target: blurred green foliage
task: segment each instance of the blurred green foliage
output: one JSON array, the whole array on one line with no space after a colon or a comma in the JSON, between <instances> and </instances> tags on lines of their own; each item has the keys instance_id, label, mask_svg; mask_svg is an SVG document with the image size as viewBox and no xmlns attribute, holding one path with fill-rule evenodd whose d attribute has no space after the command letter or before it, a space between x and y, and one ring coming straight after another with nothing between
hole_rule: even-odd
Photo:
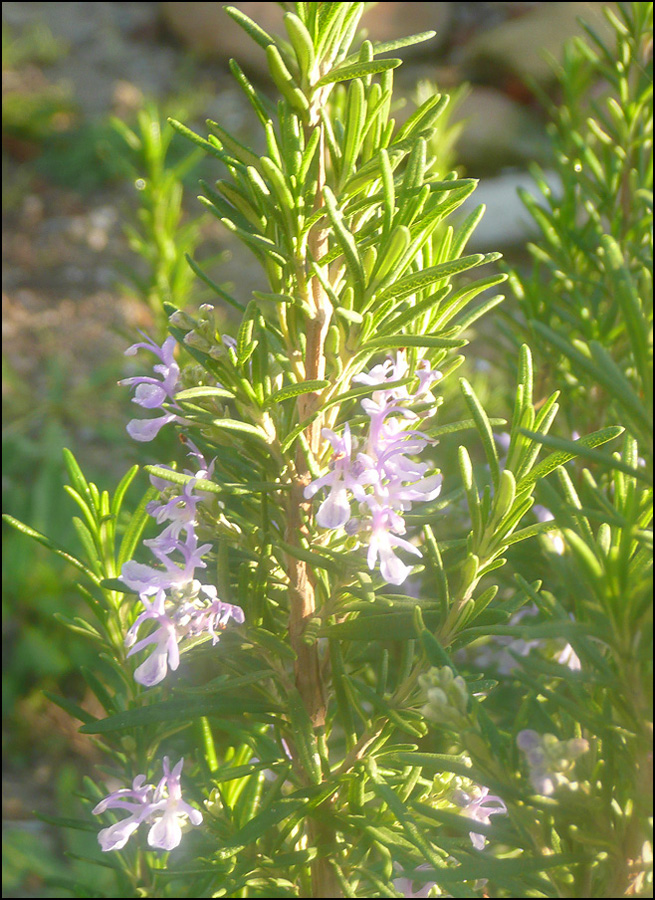
<instances>
[{"instance_id":1,"label":"blurred green foliage","mask_svg":"<svg viewBox=\"0 0 655 900\"><path fill-rule=\"evenodd\" d=\"M518 301L508 333L515 345L526 338L537 351L542 383L556 382L563 392L571 429L595 428L609 414L628 422L643 447L652 447L652 327L653 305L652 266L652 4L635 3L604 10L616 33L616 46L607 46L590 28L588 38L571 41L557 70L562 96L561 106L550 105L554 165L562 188L552 190L539 168L533 170L542 197L536 200L523 190L522 200L539 229L539 238L528 245L534 265L526 277L516 273L511 281Z\"/></svg>"},{"instance_id":2,"label":"blurred green foliage","mask_svg":"<svg viewBox=\"0 0 655 900\"><path fill-rule=\"evenodd\" d=\"M114 878L110 868L99 867L96 861L101 860L95 832L60 828L55 830L47 828L47 816L44 821L33 821L3 826L3 897L33 896L56 898L75 896L96 897L106 896L111 892ZM81 777L77 766L64 762L57 769L52 786L56 807L61 817L78 815L78 800L75 794L81 787ZM80 885L85 892L80 894Z\"/></svg>"},{"instance_id":3,"label":"blurred green foliage","mask_svg":"<svg viewBox=\"0 0 655 900\"><path fill-rule=\"evenodd\" d=\"M28 64L39 65L51 65L65 56L69 49L68 44L63 40L54 36L48 26L37 19L23 28L19 34L5 22L2 23L2 63L4 69L15 69Z\"/></svg>"}]
</instances>

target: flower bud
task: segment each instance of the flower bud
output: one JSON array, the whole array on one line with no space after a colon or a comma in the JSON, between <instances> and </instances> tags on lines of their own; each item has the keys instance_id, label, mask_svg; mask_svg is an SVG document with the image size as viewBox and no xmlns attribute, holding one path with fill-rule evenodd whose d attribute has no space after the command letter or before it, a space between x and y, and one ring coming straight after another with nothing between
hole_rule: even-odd
<instances>
[{"instance_id":1,"label":"flower bud","mask_svg":"<svg viewBox=\"0 0 655 900\"><path fill-rule=\"evenodd\" d=\"M573 739L566 741L561 741L553 734L540 735L531 729L519 732L516 739L517 745L523 752L530 771L529 776L531 784L536 793L549 797L559 788L565 786L573 789L576 785L567 775L574 767L575 760L589 749L589 742L583 739Z\"/></svg>"},{"instance_id":2,"label":"flower bud","mask_svg":"<svg viewBox=\"0 0 655 900\"><path fill-rule=\"evenodd\" d=\"M189 346L207 353L211 350L212 346L209 340L195 331L189 331L184 338L184 343Z\"/></svg>"},{"instance_id":3,"label":"flower bud","mask_svg":"<svg viewBox=\"0 0 655 900\"><path fill-rule=\"evenodd\" d=\"M186 330L190 330L196 327L196 321L184 312L180 310L176 310L169 318L169 322L176 327Z\"/></svg>"},{"instance_id":4,"label":"flower bud","mask_svg":"<svg viewBox=\"0 0 655 900\"><path fill-rule=\"evenodd\" d=\"M425 692L428 701L422 708L423 715L428 719L435 722L461 727L468 723L467 711L469 697L465 682L460 676L455 676L452 669L447 666L439 668L434 667L419 677L419 683Z\"/></svg>"}]
</instances>

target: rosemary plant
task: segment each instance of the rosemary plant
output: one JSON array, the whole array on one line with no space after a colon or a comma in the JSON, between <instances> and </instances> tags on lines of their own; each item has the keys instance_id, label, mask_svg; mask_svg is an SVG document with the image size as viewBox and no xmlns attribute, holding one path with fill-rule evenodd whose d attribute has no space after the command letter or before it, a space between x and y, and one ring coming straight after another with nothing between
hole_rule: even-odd
<instances>
[{"instance_id":1,"label":"rosemary plant","mask_svg":"<svg viewBox=\"0 0 655 900\"><path fill-rule=\"evenodd\" d=\"M162 428L179 430L183 463L146 466L152 486L127 520L120 507L137 468L127 474L112 497L87 481L70 453L67 461L84 561L19 522L13 524L68 558L84 575L90 617L68 623L98 646L98 669L83 674L107 715L98 719L65 697L57 700L105 750L114 782L103 788L87 779L85 799L98 822L102 864L114 869L122 897L616 896L645 889L645 798L648 701L644 687L648 517L634 437L626 431L620 456L594 449L624 433L624 426L599 421L596 430L537 459L556 415L558 391L533 396L532 354L522 343L510 423L488 415L466 378L458 385L468 418L454 422L442 390L462 362L471 326L504 298L489 292L506 278L492 267L500 254L467 254L466 244L483 210L456 217L476 181L438 172L428 149L449 97L430 95L400 127L390 117L395 51L432 34L379 44L355 41L365 3L285 3L285 37L270 36L236 8L226 10L263 50L280 97L274 103L253 86L235 61L231 69L262 128L262 154L211 121L207 138L174 121L172 126L215 159L217 181L203 185L202 203L246 246L267 281L266 290L229 295L192 261L193 270L241 317L235 337L220 333L215 307L205 304L192 316L167 303L169 335L161 346L147 337L126 351L155 371L126 378L140 412L126 427L131 438L148 444ZM547 584L515 566L517 544L564 528L568 551L551 565L568 579ZM584 508L565 463L577 456L608 462L614 473L595 487L601 524ZM534 522L533 492L556 469L564 489L556 520ZM444 480L436 466L452 434L460 435L459 473ZM507 665L475 663L481 641L504 651ZM506 457L501 460L494 429L507 437ZM145 526L160 533L142 542Z\"/></svg>"}]
</instances>

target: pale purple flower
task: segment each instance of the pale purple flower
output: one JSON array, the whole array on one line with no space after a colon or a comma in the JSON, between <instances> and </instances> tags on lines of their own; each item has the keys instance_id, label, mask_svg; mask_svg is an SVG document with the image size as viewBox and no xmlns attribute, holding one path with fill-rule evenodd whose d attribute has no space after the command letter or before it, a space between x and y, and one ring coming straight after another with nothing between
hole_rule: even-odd
<instances>
[{"instance_id":1,"label":"pale purple flower","mask_svg":"<svg viewBox=\"0 0 655 900\"><path fill-rule=\"evenodd\" d=\"M166 502L152 501L146 505L147 512L160 524L167 521L171 522L157 538L145 540L144 544L152 548L154 553L157 549L168 555L178 549L184 554L183 546L179 541L182 531L186 531L188 540L197 522L197 508L200 502L209 496L207 492L194 493L198 479L211 479L213 472L215 459L208 465L200 451L192 442L187 441L191 448L188 455L195 457L201 467L194 473L185 468L184 473L193 477L182 486L182 493L171 496L173 489L171 483L155 475L150 475L151 483L161 492L166 492Z\"/></svg>"},{"instance_id":2,"label":"pale purple flower","mask_svg":"<svg viewBox=\"0 0 655 900\"><path fill-rule=\"evenodd\" d=\"M178 419L175 414L169 413L159 417L144 420L134 419L129 421L126 427L127 432L132 439L141 442L149 442L153 440L164 426Z\"/></svg>"},{"instance_id":3,"label":"pale purple flower","mask_svg":"<svg viewBox=\"0 0 655 900\"><path fill-rule=\"evenodd\" d=\"M532 511L537 518L539 522L543 523L554 520L554 514L546 507L540 504L536 504L532 507Z\"/></svg>"},{"instance_id":4,"label":"pale purple flower","mask_svg":"<svg viewBox=\"0 0 655 900\"><path fill-rule=\"evenodd\" d=\"M427 360L424 359L419 361L416 368L416 374L419 380L419 387L414 396L423 400L429 400L434 402L435 399L430 390L431 386L443 377L440 371L431 369Z\"/></svg>"},{"instance_id":5,"label":"pale purple flower","mask_svg":"<svg viewBox=\"0 0 655 900\"><path fill-rule=\"evenodd\" d=\"M100 831L97 838L103 851L122 849L142 822L153 823L146 838L151 847L168 851L178 846L182 837L182 825L187 819L194 825L198 825L203 821L202 813L182 799L180 779L183 762L181 758L171 773L168 757L163 757L164 774L156 788L151 784L145 784L146 775L139 775L134 779L132 789L120 789L110 794L93 808L93 814L100 814L109 809L125 809L131 813L128 817Z\"/></svg>"},{"instance_id":6,"label":"pale purple flower","mask_svg":"<svg viewBox=\"0 0 655 900\"><path fill-rule=\"evenodd\" d=\"M193 476L197 479L211 479L213 473L215 462L215 457L208 465L204 456L195 444L189 439L185 437L185 444L189 449L187 455L195 459L197 463L197 468L195 472L185 469L183 470L185 474ZM168 480L150 473L150 482L158 491L163 492L172 487L172 483ZM175 470L168 466L159 467L174 472ZM147 508L150 513L150 504L149 504Z\"/></svg>"},{"instance_id":7,"label":"pale purple flower","mask_svg":"<svg viewBox=\"0 0 655 900\"><path fill-rule=\"evenodd\" d=\"M326 475L317 479L305 488L304 493L305 498L310 499L319 490L324 487L330 488L327 498L322 502L316 516L317 523L323 527L333 529L339 528L346 524L350 516L350 504L347 494L347 489L354 487L355 481L351 473L352 440L349 425L346 423L342 437L329 429L323 429L322 434L332 445L334 452L330 465L330 472Z\"/></svg>"},{"instance_id":8,"label":"pale purple flower","mask_svg":"<svg viewBox=\"0 0 655 900\"><path fill-rule=\"evenodd\" d=\"M165 544L158 539L154 539L148 543L152 552L164 566L163 570L133 561L125 563L122 568L120 578L127 586L142 596L154 594L160 589L167 589L186 584L192 580L196 567L206 568L206 563L201 559L211 548L210 544L197 545L197 539L194 531L188 531L184 544L169 537ZM177 550L183 554L185 564L182 568L169 559L169 554Z\"/></svg>"},{"instance_id":9,"label":"pale purple flower","mask_svg":"<svg viewBox=\"0 0 655 900\"><path fill-rule=\"evenodd\" d=\"M382 386L386 383L393 382L401 380L408 375L409 369L406 358L406 354L402 351L398 351L395 362L390 356L383 362L372 367L368 372L364 372L354 376L352 380L357 383L367 384L371 386L378 385Z\"/></svg>"},{"instance_id":10,"label":"pale purple flower","mask_svg":"<svg viewBox=\"0 0 655 900\"><path fill-rule=\"evenodd\" d=\"M570 643L567 643L561 652L556 657L556 661L560 664L568 667L572 671L579 671L583 668L580 660Z\"/></svg>"},{"instance_id":11,"label":"pale purple flower","mask_svg":"<svg viewBox=\"0 0 655 900\"><path fill-rule=\"evenodd\" d=\"M393 548L399 547L417 556L421 556L420 551L408 541L398 537L396 532L404 533L404 523L401 517L391 509L387 507L372 508L371 533L367 557L369 568L373 569L378 558L380 562L380 572L384 579L390 583L398 585L402 583L413 567L404 564L400 558L395 555Z\"/></svg>"},{"instance_id":12,"label":"pale purple flower","mask_svg":"<svg viewBox=\"0 0 655 900\"><path fill-rule=\"evenodd\" d=\"M196 637L207 632L215 645L230 618L242 624L245 616L240 608L219 600L215 586L202 584L195 577L196 568L207 568L202 557L212 548L210 544L199 545L194 529L197 522L197 507L202 497L194 493L198 478L212 477L213 462L208 465L197 447L190 442L190 453L202 466L184 486L182 492L163 503L153 502L147 506L148 513L159 522L171 522L158 537L143 542L162 565L162 569L132 561L123 565L120 577L127 586L138 592L144 608L127 633L125 640L130 656L146 648L151 648L151 654L135 671L135 680L149 688L161 682L170 670L174 671L179 667L180 654L179 645L185 638ZM137 643L139 629L150 622L154 623L154 629ZM169 482L152 476L154 485L169 491ZM176 553L181 554L184 562L177 564L170 556Z\"/></svg>"},{"instance_id":13,"label":"pale purple flower","mask_svg":"<svg viewBox=\"0 0 655 900\"><path fill-rule=\"evenodd\" d=\"M317 523L322 527L331 529L335 529L344 526L350 517L350 504L347 493L346 488L338 483L334 483L327 497L320 506L316 516Z\"/></svg>"},{"instance_id":14,"label":"pale purple flower","mask_svg":"<svg viewBox=\"0 0 655 900\"><path fill-rule=\"evenodd\" d=\"M174 671L179 667L179 654L178 643L183 634L172 617L166 610L166 593L160 589L151 603L145 595L140 598L145 610L137 618L126 634L125 645L131 648L128 653L128 657L151 645L155 645L153 652L135 671L134 677L137 682L147 687L151 687L164 680L169 668ZM142 624L151 620L157 623L157 628L145 638L136 642L137 634Z\"/></svg>"},{"instance_id":15,"label":"pale purple flower","mask_svg":"<svg viewBox=\"0 0 655 900\"><path fill-rule=\"evenodd\" d=\"M578 671L582 668L580 660L571 644L562 639L525 638L500 635L494 636L480 647L475 649L473 660L476 668L483 670L495 667L500 675L509 675L521 665L516 657L527 657L533 650L537 649L560 664L566 666L572 671ZM515 627L527 617L538 616L540 610L533 604L528 604L512 615L508 624ZM466 659L466 651L462 655Z\"/></svg>"},{"instance_id":16,"label":"pale purple flower","mask_svg":"<svg viewBox=\"0 0 655 900\"><path fill-rule=\"evenodd\" d=\"M577 738L561 741L554 735L546 733L542 735L531 729L526 729L519 732L516 738L517 747L524 753L529 769L529 776L531 784L536 793L550 797L558 788L570 785L571 781L568 775L572 770L576 759L589 750L589 743L585 739Z\"/></svg>"},{"instance_id":17,"label":"pale purple flower","mask_svg":"<svg viewBox=\"0 0 655 900\"><path fill-rule=\"evenodd\" d=\"M171 583L169 573L145 564L131 560L123 564L119 578L133 591L137 592L141 597L155 594L160 590L169 587ZM179 567L175 566L175 570L180 571ZM175 565L171 563L171 568Z\"/></svg>"},{"instance_id":18,"label":"pale purple flower","mask_svg":"<svg viewBox=\"0 0 655 900\"><path fill-rule=\"evenodd\" d=\"M180 777L183 765L183 758L179 760L171 773L168 757L163 757L163 763L164 775L155 789L153 805L157 808L152 814L157 819L148 834L148 843L151 847L169 851L178 846L182 837L182 825L187 819L194 825L199 825L203 820L202 812L191 806L182 799Z\"/></svg>"},{"instance_id":19,"label":"pale purple flower","mask_svg":"<svg viewBox=\"0 0 655 900\"><path fill-rule=\"evenodd\" d=\"M197 466L196 477L204 479L210 479L213 472L215 462L215 458L208 464L203 454L197 446L188 438L186 438L185 445L189 448L187 455L194 458L196 461Z\"/></svg>"},{"instance_id":20,"label":"pale purple flower","mask_svg":"<svg viewBox=\"0 0 655 900\"><path fill-rule=\"evenodd\" d=\"M551 796L559 784L559 774L553 771L541 736L535 731L528 728L518 733L516 740L517 745L523 752L529 767L531 784L536 793L546 796Z\"/></svg>"},{"instance_id":21,"label":"pale purple flower","mask_svg":"<svg viewBox=\"0 0 655 900\"><path fill-rule=\"evenodd\" d=\"M533 649L541 647L543 642L538 639L528 639L503 635L494 636L480 648L476 650L474 661L476 668L484 670L494 666L501 675L509 675L520 666L514 656L527 657ZM527 604L511 616L508 624L512 626L518 625L525 617L537 616L539 611L535 604Z\"/></svg>"},{"instance_id":22,"label":"pale purple flower","mask_svg":"<svg viewBox=\"0 0 655 900\"><path fill-rule=\"evenodd\" d=\"M416 416L402 404L400 400L394 397L392 392L376 392L372 398L364 398L360 404L370 419L369 432L366 451L369 455L375 456L387 449L389 443L403 437L411 432L404 432L402 418L392 417L395 412L405 419L415 420Z\"/></svg>"},{"instance_id":23,"label":"pale purple flower","mask_svg":"<svg viewBox=\"0 0 655 900\"><path fill-rule=\"evenodd\" d=\"M151 484L161 493L171 488L172 484L171 481L151 473L149 477ZM158 501L153 501L148 504L146 508L150 515L154 514L149 510ZM169 466L163 465L158 466L171 472L175 472L176 470Z\"/></svg>"},{"instance_id":24,"label":"pale purple flower","mask_svg":"<svg viewBox=\"0 0 655 900\"><path fill-rule=\"evenodd\" d=\"M132 833L137 830L140 823L149 815L151 806L150 800L154 789L152 785L145 785L145 775L137 775L134 779L131 789L123 788L111 793L93 808L92 813L98 815L109 809L125 809L131 814L124 819L100 831L98 835L98 840L103 851L119 850L124 847Z\"/></svg>"},{"instance_id":25,"label":"pale purple flower","mask_svg":"<svg viewBox=\"0 0 655 900\"><path fill-rule=\"evenodd\" d=\"M153 370L162 377L144 376L136 376L123 379L118 382L122 385L136 386L133 402L146 409L160 409L167 400L175 404L175 392L179 384L180 369L173 356L176 340L171 336L166 339L161 348L152 340L146 336L146 341L133 344L125 351L125 355L135 355L139 349L145 349L151 352L161 360L161 364L155 364ZM146 442L153 440L163 426L179 418L173 413L166 413L159 417L145 420L133 419L127 425L128 434L137 441Z\"/></svg>"},{"instance_id":26,"label":"pale purple flower","mask_svg":"<svg viewBox=\"0 0 655 900\"><path fill-rule=\"evenodd\" d=\"M147 512L160 524L167 521L171 523L164 531L167 537L177 540L183 530L187 531L192 530L197 523L197 506L201 498L192 494L196 482L195 479L185 484L182 495L177 495L162 503L155 501L148 504L146 508Z\"/></svg>"},{"instance_id":27,"label":"pale purple flower","mask_svg":"<svg viewBox=\"0 0 655 900\"><path fill-rule=\"evenodd\" d=\"M202 584L194 579L185 584L176 586L168 597L163 590L158 591L153 603L144 596L140 597L145 609L137 618L127 633L125 643L130 649L128 657L154 644L153 652L135 672L135 680L149 688L161 682L170 670L175 671L179 665L180 654L178 645L186 638L197 637L205 633L212 637L213 646L218 642L221 635L217 632L224 631L230 618L238 624L244 624L244 614L242 608L219 600L215 586ZM149 621L154 621L158 626L147 637L135 643L140 626Z\"/></svg>"},{"instance_id":28,"label":"pale purple flower","mask_svg":"<svg viewBox=\"0 0 655 900\"><path fill-rule=\"evenodd\" d=\"M508 432L504 432L496 433L494 431L493 436L496 442L501 449L506 452L508 451L511 441L511 437Z\"/></svg>"},{"instance_id":29,"label":"pale purple flower","mask_svg":"<svg viewBox=\"0 0 655 900\"><path fill-rule=\"evenodd\" d=\"M507 432L494 433L493 436L498 446L503 452L499 459L499 465L501 469L506 467L508 456L508 452L511 441L511 435Z\"/></svg>"},{"instance_id":30,"label":"pale purple flower","mask_svg":"<svg viewBox=\"0 0 655 900\"><path fill-rule=\"evenodd\" d=\"M160 524L164 522L171 522L154 542L155 546L161 546L168 545L170 540L177 541L182 531L191 532L197 523L197 507L203 498L200 494L193 494L198 478L204 478L207 473L198 474L182 487L182 493L169 498L166 502L153 501L146 505L147 512ZM154 541L143 541L151 547Z\"/></svg>"},{"instance_id":31,"label":"pale purple flower","mask_svg":"<svg viewBox=\"0 0 655 900\"><path fill-rule=\"evenodd\" d=\"M440 493L443 479L440 472L405 485L397 481L393 481L384 486L383 493L389 505L397 509L410 510L413 502L428 502L436 498Z\"/></svg>"},{"instance_id":32,"label":"pale purple flower","mask_svg":"<svg viewBox=\"0 0 655 900\"><path fill-rule=\"evenodd\" d=\"M167 399L174 400L174 392L178 385L180 371L179 366L174 358L174 351L176 344L175 338L171 336L165 340L161 348L151 339L146 336L146 341L133 344L125 351L125 355L131 356L136 354L139 349L145 349L151 352L161 360L161 364L155 364L153 370L163 377L157 378L150 376L136 376L123 379L119 382L121 385L136 386L134 402L145 408L158 408Z\"/></svg>"},{"instance_id":33,"label":"pale purple flower","mask_svg":"<svg viewBox=\"0 0 655 900\"><path fill-rule=\"evenodd\" d=\"M503 800L495 795L489 795L488 787L476 788L470 794L463 791L457 791L453 797L453 801L461 808L461 814L483 825L490 825L490 816L496 814L507 814L507 807ZM485 835L471 831L469 836L475 849L482 850L486 844Z\"/></svg>"},{"instance_id":34,"label":"pale purple flower","mask_svg":"<svg viewBox=\"0 0 655 900\"><path fill-rule=\"evenodd\" d=\"M390 356L382 363L375 366L367 373L362 373L353 377L353 382L380 386L380 390L373 392L373 399L379 403L389 399L397 403L407 402L412 403L419 399L424 402L435 402L430 389L431 385L442 378L441 372L431 369L427 360L420 360L417 365L415 373L419 381L419 386L415 393L409 393L407 385L394 388L384 388L385 384L396 382L406 378L409 374L409 365L405 350L398 350L394 361ZM410 417L415 417L414 413L409 412Z\"/></svg>"},{"instance_id":35,"label":"pale purple flower","mask_svg":"<svg viewBox=\"0 0 655 900\"><path fill-rule=\"evenodd\" d=\"M232 619L238 624L244 624L244 611L238 606L221 601L217 595L217 589L212 585L201 585L200 593L204 594L208 605L199 606L188 603L183 606L180 611L180 621L188 621L187 632L188 636L198 636L206 632L212 637L212 644L215 645L219 640L221 635L216 632L225 630L228 621Z\"/></svg>"},{"instance_id":36,"label":"pale purple flower","mask_svg":"<svg viewBox=\"0 0 655 900\"><path fill-rule=\"evenodd\" d=\"M429 898L431 889L436 886L436 882L426 882L417 889L414 889L414 881L407 877L400 877L393 880L393 886L404 898ZM431 868L428 864L418 865L416 871L427 870Z\"/></svg>"},{"instance_id":37,"label":"pale purple flower","mask_svg":"<svg viewBox=\"0 0 655 900\"><path fill-rule=\"evenodd\" d=\"M395 412L406 418L416 420L417 415L406 407L417 399L418 395L410 395L406 386L385 389L383 385L404 379L410 373L405 351L397 351L395 362L390 356L382 363L375 366L367 373L361 373L353 377L353 382L363 383L372 386L379 385L380 389L372 392L371 396L363 399L360 404L371 420L369 432L368 452L378 448L381 442L391 439L402 428L401 419L387 418ZM427 382L424 369L419 380L419 394L424 392ZM430 399L434 399L430 393Z\"/></svg>"},{"instance_id":38,"label":"pale purple flower","mask_svg":"<svg viewBox=\"0 0 655 900\"><path fill-rule=\"evenodd\" d=\"M375 442L370 438L366 454L358 454L361 458L366 460L369 468L376 470L377 474L376 478L371 478L370 483L381 484L390 481L404 482L409 481L414 482L421 478L428 469L428 465L409 459L407 454L419 454L427 444L427 440L418 432L394 429L390 430L385 424L384 429ZM400 422L393 418L390 423Z\"/></svg>"}]
</instances>

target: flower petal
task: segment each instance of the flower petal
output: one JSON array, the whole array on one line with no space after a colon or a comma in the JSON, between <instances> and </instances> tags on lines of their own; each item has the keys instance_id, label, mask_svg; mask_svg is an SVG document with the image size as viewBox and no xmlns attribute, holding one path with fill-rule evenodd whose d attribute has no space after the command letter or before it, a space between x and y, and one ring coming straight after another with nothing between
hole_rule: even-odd
<instances>
[{"instance_id":1,"label":"flower petal","mask_svg":"<svg viewBox=\"0 0 655 900\"><path fill-rule=\"evenodd\" d=\"M167 393L160 383L155 384L146 382L141 382L136 388L132 402L149 409L160 408L162 404L167 398Z\"/></svg>"},{"instance_id":2,"label":"flower petal","mask_svg":"<svg viewBox=\"0 0 655 900\"><path fill-rule=\"evenodd\" d=\"M168 669L168 653L167 648L157 647L153 652L134 672L134 679L139 683L147 687L151 687L162 681L166 676Z\"/></svg>"},{"instance_id":3,"label":"flower petal","mask_svg":"<svg viewBox=\"0 0 655 900\"><path fill-rule=\"evenodd\" d=\"M135 440L142 442L149 442L155 438L163 426L178 418L173 414L168 414L152 419L148 419L144 420L134 419L129 422L126 428L129 435Z\"/></svg>"},{"instance_id":4,"label":"flower petal","mask_svg":"<svg viewBox=\"0 0 655 900\"><path fill-rule=\"evenodd\" d=\"M125 846L130 837L137 829L140 823L139 819L131 816L106 828L101 830L98 834L98 840L103 851L120 850Z\"/></svg>"},{"instance_id":5,"label":"flower petal","mask_svg":"<svg viewBox=\"0 0 655 900\"><path fill-rule=\"evenodd\" d=\"M412 567L405 564L396 556L390 548L380 548L380 572L383 578L388 582L392 584L399 585L403 583L411 571Z\"/></svg>"},{"instance_id":6,"label":"flower petal","mask_svg":"<svg viewBox=\"0 0 655 900\"><path fill-rule=\"evenodd\" d=\"M322 527L330 529L336 529L344 526L350 517L350 505L345 488L334 486L327 497L321 505L317 513L316 518L317 523Z\"/></svg>"},{"instance_id":7,"label":"flower petal","mask_svg":"<svg viewBox=\"0 0 655 900\"><path fill-rule=\"evenodd\" d=\"M147 841L151 847L169 851L178 846L182 837L182 832L178 817L176 813L166 811L152 827L149 831Z\"/></svg>"}]
</instances>

